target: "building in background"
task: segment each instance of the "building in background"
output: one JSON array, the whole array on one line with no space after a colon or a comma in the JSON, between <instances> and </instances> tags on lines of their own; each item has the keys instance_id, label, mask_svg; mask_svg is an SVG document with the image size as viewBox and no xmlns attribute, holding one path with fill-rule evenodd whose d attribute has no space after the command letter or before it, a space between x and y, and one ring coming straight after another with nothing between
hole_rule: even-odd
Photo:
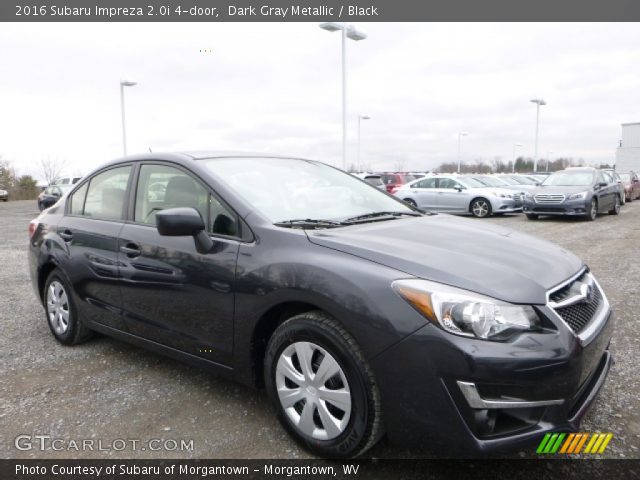
<instances>
[{"instance_id":1,"label":"building in background","mask_svg":"<svg viewBox=\"0 0 640 480\"><path fill-rule=\"evenodd\" d=\"M616 158L615 169L618 171L627 171L632 170L636 172L640 172L640 122L630 123L622 124L622 135L619 146L616 152Z\"/></svg>"}]
</instances>

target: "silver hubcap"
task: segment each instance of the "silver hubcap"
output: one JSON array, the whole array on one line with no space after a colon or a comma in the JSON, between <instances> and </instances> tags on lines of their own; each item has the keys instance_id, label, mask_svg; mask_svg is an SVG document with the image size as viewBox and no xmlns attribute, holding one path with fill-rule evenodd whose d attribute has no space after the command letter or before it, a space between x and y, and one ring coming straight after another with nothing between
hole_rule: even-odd
<instances>
[{"instance_id":1,"label":"silver hubcap","mask_svg":"<svg viewBox=\"0 0 640 480\"><path fill-rule=\"evenodd\" d=\"M324 348L309 342L297 342L288 346L281 354L276 367L276 386L281 406L292 423L304 434L315 439L330 440L340 435L348 425L352 406L350 390L343 370L334 358Z\"/></svg>"},{"instance_id":2,"label":"silver hubcap","mask_svg":"<svg viewBox=\"0 0 640 480\"><path fill-rule=\"evenodd\" d=\"M47 294L47 310L49 322L54 330L58 335L63 335L68 330L70 313L67 295L61 283L57 281L53 281L50 285Z\"/></svg>"},{"instance_id":3,"label":"silver hubcap","mask_svg":"<svg viewBox=\"0 0 640 480\"><path fill-rule=\"evenodd\" d=\"M475 201L472 207L472 211L476 217L483 217L487 215L489 210L488 204L484 201Z\"/></svg>"}]
</instances>

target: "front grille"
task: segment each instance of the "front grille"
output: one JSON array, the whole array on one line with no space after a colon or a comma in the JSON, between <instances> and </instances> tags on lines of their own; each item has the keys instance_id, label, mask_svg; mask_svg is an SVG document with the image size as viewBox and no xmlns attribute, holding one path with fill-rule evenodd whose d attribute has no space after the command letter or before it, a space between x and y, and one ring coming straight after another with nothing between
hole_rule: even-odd
<instances>
[{"instance_id":1,"label":"front grille","mask_svg":"<svg viewBox=\"0 0 640 480\"><path fill-rule=\"evenodd\" d=\"M541 204L558 204L562 203L565 199L565 195L561 194L538 194L534 196L534 198L536 203Z\"/></svg>"},{"instance_id":2,"label":"front grille","mask_svg":"<svg viewBox=\"0 0 640 480\"><path fill-rule=\"evenodd\" d=\"M571 283L551 293L549 297L550 302L559 303L579 295L582 285L591 285L592 290L592 294L590 298L578 298L575 302L565 306L559 306L553 307L557 314L563 319L573 332L580 333L589 323L592 320L599 308L602 300L602 296L598 286L592 279L589 273L586 272Z\"/></svg>"}]
</instances>

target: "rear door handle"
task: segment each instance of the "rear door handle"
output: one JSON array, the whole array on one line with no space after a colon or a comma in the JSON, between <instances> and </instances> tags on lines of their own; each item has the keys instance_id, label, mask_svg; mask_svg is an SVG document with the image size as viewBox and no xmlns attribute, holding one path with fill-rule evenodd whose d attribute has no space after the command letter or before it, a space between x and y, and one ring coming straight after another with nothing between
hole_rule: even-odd
<instances>
[{"instance_id":1,"label":"rear door handle","mask_svg":"<svg viewBox=\"0 0 640 480\"><path fill-rule=\"evenodd\" d=\"M66 230L59 232L59 236L66 242L70 242L73 238L73 235L71 231L67 229L68 230Z\"/></svg>"},{"instance_id":2,"label":"rear door handle","mask_svg":"<svg viewBox=\"0 0 640 480\"><path fill-rule=\"evenodd\" d=\"M120 251L130 258L133 258L141 255L141 250L139 246L133 243L127 243L127 244L120 247Z\"/></svg>"}]
</instances>

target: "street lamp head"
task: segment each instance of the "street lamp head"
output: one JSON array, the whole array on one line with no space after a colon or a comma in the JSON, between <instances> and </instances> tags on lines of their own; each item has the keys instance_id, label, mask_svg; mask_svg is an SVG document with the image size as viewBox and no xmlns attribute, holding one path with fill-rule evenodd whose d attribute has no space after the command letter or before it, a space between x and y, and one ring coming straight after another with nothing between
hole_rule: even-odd
<instances>
[{"instance_id":1,"label":"street lamp head","mask_svg":"<svg viewBox=\"0 0 640 480\"><path fill-rule=\"evenodd\" d=\"M343 29L343 27L340 23L334 22L327 22L319 25L320 28L331 32L338 31Z\"/></svg>"},{"instance_id":2,"label":"street lamp head","mask_svg":"<svg viewBox=\"0 0 640 480\"><path fill-rule=\"evenodd\" d=\"M546 105L546 103L544 99L540 98L535 98L530 100L532 103L536 103L537 105L542 106Z\"/></svg>"},{"instance_id":3,"label":"street lamp head","mask_svg":"<svg viewBox=\"0 0 640 480\"><path fill-rule=\"evenodd\" d=\"M362 120L367 120L371 119L371 117L366 115L359 115L359 118Z\"/></svg>"},{"instance_id":4,"label":"street lamp head","mask_svg":"<svg viewBox=\"0 0 640 480\"><path fill-rule=\"evenodd\" d=\"M347 26L346 36L354 41L358 41L363 40L367 38L366 34L357 30L356 28L352 26Z\"/></svg>"},{"instance_id":5,"label":"street lamp head","mask_svg":"<svg viewBox=\"0 0 640 480\"><path fill-rule=\"evenodd\" d=\"M516 143L515 142L514 147L521 147L524 146L520 143Z\"/></svg>"},{"instance_id":6,"label":"street lamp head","mask_svg":"<svg viewBox=\"0 0 640 480\"><path fill-rule=\"evenodd\" d=\"M137 82L129 81L125 80L121 80L123 81L120 81L121 86L133 86L137 85Z\"/></svg>"},{"instance_id":7,"label":"street lamp head","mask_svg":"<svg viewBox=\"0 0 640 480\"><path fill-rule=\"evenodd\" d=\"M459 136L467 136L468 134L468 132L462 131L464 132L459 132Z\"/></svg>"}]
</instances>

